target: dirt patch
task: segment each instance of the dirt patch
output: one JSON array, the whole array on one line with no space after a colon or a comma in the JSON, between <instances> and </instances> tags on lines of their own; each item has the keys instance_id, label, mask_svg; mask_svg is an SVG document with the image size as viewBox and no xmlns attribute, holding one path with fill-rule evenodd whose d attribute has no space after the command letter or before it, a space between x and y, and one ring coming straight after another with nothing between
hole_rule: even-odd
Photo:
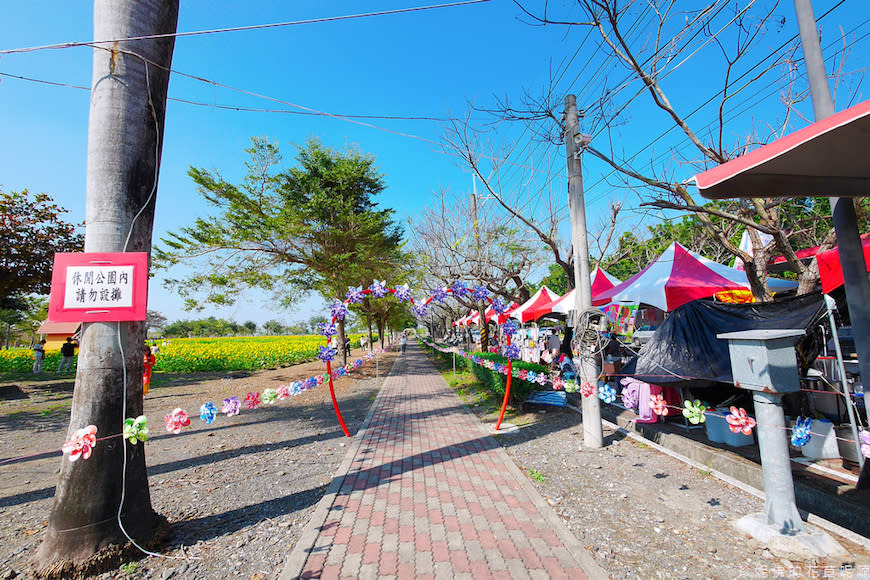
<instances>
[{"instance_id":1,"label":"dirt patch","mask_svg":"<svg viewBox=\"0 0 870 580\"><path fill-rule=\"evenodd\" d=\"M167 544L161 551L163 557L133 558L98 578L170 578L204 579L234 577L276 578L314 508L328 486L349 445L336 419L328 388L324 385L298 395L230 418L221 415L210 427L198 420L199 406L210 400L220 409L224 398L260 391L324 373L324 365L318 361L280 369L250 373L156 374L144 404L151 436L145 444L153 509L168 518L172 530ZM73 380L65 377L35 377L33 381L14 380L27 398L0 401L0 440L2 459L30 455L23 460L0 465L0 546L0 578L32 577L30 559L44 536L61 460L60 449L67 430ZM344 420L352 434L359 429L395 356L382 354L376 369L374 361L335 382L335 391ZM165 433L162 417L177 406L189 411L194 426L178 435Z\"/></svg>"}]
</instances>

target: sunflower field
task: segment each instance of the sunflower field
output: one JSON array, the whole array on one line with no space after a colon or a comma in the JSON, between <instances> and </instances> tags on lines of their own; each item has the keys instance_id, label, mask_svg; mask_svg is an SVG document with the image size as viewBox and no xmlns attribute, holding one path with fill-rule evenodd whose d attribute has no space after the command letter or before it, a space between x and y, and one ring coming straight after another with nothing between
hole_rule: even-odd
<instances>
[{"instance_id":1,"label":"sunflower field","mask_svg":"<svg viewBox=\"0 0 870 580\"><path fill-rule=\"evenodd\" d=\"M255 370L288 366L315 359L320 347L325 345L325 338L317 335L299 336L184 338L166 340L148 341L148 345L157 345L155 371L183 373L210 371ZM0 373L14 372L19 373L31 372L34 352L30 349L11 349L0 351ZM59 351L47 351L44 370L53 373L60 361ZM351 343L354 348L358 348L360 335L350 335Z\"/></svg>"}]
</instances>

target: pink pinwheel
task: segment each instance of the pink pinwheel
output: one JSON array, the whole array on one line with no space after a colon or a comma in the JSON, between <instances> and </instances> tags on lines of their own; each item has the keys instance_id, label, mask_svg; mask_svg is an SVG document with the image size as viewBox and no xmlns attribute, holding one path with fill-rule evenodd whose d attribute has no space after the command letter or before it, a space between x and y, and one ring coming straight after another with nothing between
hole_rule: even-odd
<instances>
[{"instance_id":1,"label":"pink pinwheel","mask_svg":"<svg viewBox=\"0 0 870 580\"><path fill-rule=\"evenodd\" d=\"M518 378L521 380L526 380L528 376L528 370L526 369L520 369L518 373Z\"/></svg>"},{"instance_id":2,"label":"pink pinwheel","mask_svg":"<svg viewBox=\"0 0 870 580\"><path fill-rule=\"evenodd\" d=\"M864 457L870 458L870 431L862 430L859 435L859 438L862 444L861 447L861 452Z\"/></svg>"},{"instance_id":3,"label":"pink pinwheel","mask_svg":"<svg viewBox=\"0 0 870 580\"><path fill-rule=\"evenodd\" d=\"M287 385L280 385L277 390L278 398L282 400L290 396L290 387Z\"/></svg>"},{"instance_id":4,"label":"pink pinwheel","mask_svg":"<svg viewBox=\"0 0 870 580\"><path fill-rule=\"evenodd\" d=\"M580 385L580 390L583 397L590 397L596 395L596 388L591 382L585 382Z\"/></svg>"},{"instance_id":5,"label":"pink pinwheel","mask_svg":"<svg viewBox=\"0 0 870 580\"><path fill-rule=\"evenodd\" d=\"M90 457L92 450L96 443L96 437L97 427L93 425L89 425L74 432L70 439L63 445L62 450L64 454L69 454L68 458L71 463L80 458L87 459Z\"/></svg>"},{"instance_id":6,"label":"pink pinwheel","mask_svg":"<svg viewBox=\"0 0 870 580\"><path fill-rule=\"evenodd\" d=\"M752 435L752 430L756 425L756 421L752 417L748 417L745 409L741 408L739 409L734 406L730 406L730 413L725 416L730 429L733 433L738 433L742 432L745 435Z\"/></svg>"},{"instance_id":7,"label":"pink pinwheel","mask_svg":"<svg viewBox=\"0 0 870 580\"><path fill-rule=\"evenodd\" d=\"M253 393L249 392L246 396L244 400L247 409L252 410L257 408L261 404L260 393Z\"/></svg>"},{"instance_id":8,"label":"pink pinwheel","mask_svg":"<svg viewBox=\"0 0 870 580\"><path fill-rule=\"evenodd\" d=\"M562 378L558 376L556 376L551 379L552 385L554 390L560 390L562 389L564 384Z\"/></svg>"},{"instance_id":9,"label":"pink pinwheel","mask_svg":"<svg viewBox=\"0 0 870 580\"><path fill-rule=\"evenodd\" d=\"M665 416L669 415L669 410L666 402L661 394L657 394L652 396L648 404L649 406L656 415Z\"/></svg>"},{"instance_id":10,"label":"pink pinwheel","mask_svg":"<svg viewBox=\"0 0 870 580\"><path fill-rule=\"evenodd\" d=\"M183 427L189 426L191 423L187 412L180 408L176 408L164 418L166 426L166 430L175 434L179 434Z\"/></svg>"}]
</instances>

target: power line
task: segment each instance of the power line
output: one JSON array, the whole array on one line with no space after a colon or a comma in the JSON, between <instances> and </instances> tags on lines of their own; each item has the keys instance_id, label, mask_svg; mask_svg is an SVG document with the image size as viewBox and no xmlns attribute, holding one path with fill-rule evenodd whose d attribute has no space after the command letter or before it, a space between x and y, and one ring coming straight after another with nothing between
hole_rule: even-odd
<instances>
[{"instance_id":1,"label":"power line","mask_svg":"<svg viewBox=\"0 0 870 580\"><path fill-rule=\"evenodd\" d=\"M195 31L156 34L108 40L71 42L13 49L0 50L0 55L6 54L30 52L51 49L59 49L134 41L167 38L177 38L202 35L257 30L319 23L323 23L415 12L486 3L493 0L465 0L457 2L434 5L404 8L330 17L324 17L292 21L281 22Z\"/></svg>"},{"instance_id":2,"label":"power line","mask_svg":"<svg viewBox=\"0 0 870 580\"><path fill-rule=\"evenodd\" d=\"M241 112L273 113L306 116L329 116L328 114L317 111L298 111L283 109L274 109L251 107L236 105L205 102L177 97L168 97L168 100L189 105ZM365 114L335 113L340 116L355 119L390 120L447 122L456 120L448 117L401 115L383 115ZM46 85L90 91L91 87L41 79L8 73L0 72L0 77L6 77Z\"/></svg>"}]
</instances>

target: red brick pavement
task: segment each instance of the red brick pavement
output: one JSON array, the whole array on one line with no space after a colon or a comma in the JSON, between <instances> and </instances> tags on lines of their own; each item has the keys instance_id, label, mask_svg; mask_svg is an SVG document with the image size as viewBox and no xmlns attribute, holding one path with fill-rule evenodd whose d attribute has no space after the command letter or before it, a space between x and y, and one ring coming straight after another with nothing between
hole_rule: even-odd
<instances>
[{"instance_id":1,"label":"red brick pavement","mask_svg":"<svg viewBox=\"0 0 870 580\"><path fill-rule=\"evenodd\" d=\"M575 579L607 577L603 573L474 416L468 412L418 348L412 345L396 362L329 492L322 500L287 563L280 579L305 578L471 578L540 578L561 577Z\"/></svg>"}]
</instances>

